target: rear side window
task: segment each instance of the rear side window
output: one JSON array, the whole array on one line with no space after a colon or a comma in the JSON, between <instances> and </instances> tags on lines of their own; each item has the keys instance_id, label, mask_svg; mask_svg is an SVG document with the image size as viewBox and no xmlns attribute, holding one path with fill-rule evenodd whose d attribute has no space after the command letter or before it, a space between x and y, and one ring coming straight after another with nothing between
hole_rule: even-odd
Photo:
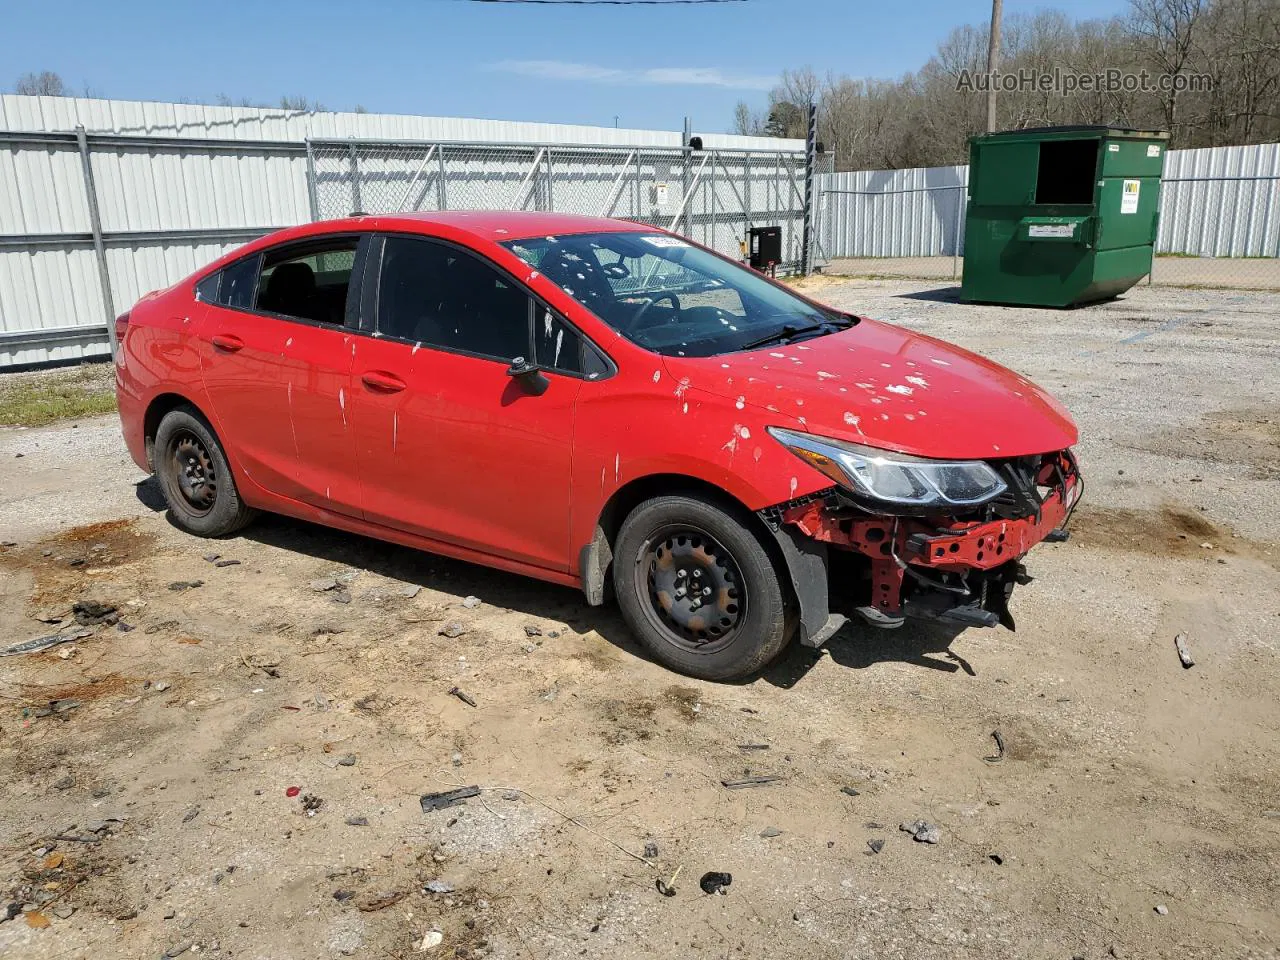
<instances>
[{"instance_id":1,"label":"rear side window","mask_svg":"<svg viewBox=\"0 0 1280 960\"><path fill-rule=\"evenodd\" d=\"M241 309L252 309L258 273L259 256L255 255L244 259L225 267L219 274L221 278L215 302L225 306Z\"/></svg>"},{"instance_id":2,"label":"rear side window","mask_svg":"<svg viewBox=\"0 0 1280 960\"><path fill-rule=\"evenodd\" d=\"M345 320L347 297L358 241L356 237L344 237L303 246L295 245L268 251L264 254L262 270L258 280L255 306L260 311L326 324L342 325Z\"/></svg>"},{"instance_id":3,"label":"rear side window","mask_svg":"<svg viewBox=\"0 0 1280 960\"><path fill-rule=\"evenodd\" d=\"M377 310L377 329L382 334L442 349L510 361L529 354L529 322L532 299L500 272L477 257L432 240L398 236L386 237L382 261Z\"/></svg>"}]
</instances>

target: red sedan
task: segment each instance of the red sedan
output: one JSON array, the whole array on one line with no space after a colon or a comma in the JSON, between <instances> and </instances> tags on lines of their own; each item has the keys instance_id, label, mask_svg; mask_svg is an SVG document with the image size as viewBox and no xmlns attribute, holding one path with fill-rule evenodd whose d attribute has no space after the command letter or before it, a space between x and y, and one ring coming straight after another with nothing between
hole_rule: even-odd
<instances>
[{"instance_id":1,"label":"red sedan","mask_svg":"<svg viewBox=\"0 0 1280 960\"><path fill-rule=\"evenodd\" d=\"M176 524L197 536L227 536L263 509L580 588L590 604L604 603L609 582L630 627L658 661L708 680L738 677L762 668L793 639L819 646L852 615L886 628L915 615L962 625L1013 625L1006 603L1028 549L1061 528L1080 494L1075 425L1060 403L1022 377L955 346L824 306L680 237L635 223L551 214L452 212L353 218L286 229L245 246L166 290L149 294L118 320L117 386L124 436L135 462L157 474Z\"/></svg>"}]
</instances>

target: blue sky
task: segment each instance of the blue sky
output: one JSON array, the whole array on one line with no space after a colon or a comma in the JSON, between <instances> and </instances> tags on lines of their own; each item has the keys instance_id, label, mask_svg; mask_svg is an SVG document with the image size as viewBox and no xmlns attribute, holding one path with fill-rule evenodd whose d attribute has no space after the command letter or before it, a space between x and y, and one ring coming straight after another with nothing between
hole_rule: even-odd
<instances>
[{"instance_id":1,"label":"blue sky","mask_svg":"<svg viewBox=\"0 0 1280 960\"><path fill-rule=\"evenodd\" d=\"M273 103L285 94L305 96L339 110L362 104L371 111L612 125L677 129L689 114L696 130L726 131L737 99L763 105L767 90L781 69L804 66L861 76L890 77L919 67L953 26L989 18L990 0L921 0L893 3L871 0L766 0L702 6L518 6L438 0L333 1L329 0L226 0L216 3L61 0L58 4L3 0L0 14L0 89L9 90L24 72L53 69L77 90L87 85L97 95L127 99L212 101L219 94ZM1109 16L1125 9L1124 0L1068 0L1057 5L1077 17ZM1045 3L1005 0L1006 15L1043 9Z\"/></svg>"}]
</instances>

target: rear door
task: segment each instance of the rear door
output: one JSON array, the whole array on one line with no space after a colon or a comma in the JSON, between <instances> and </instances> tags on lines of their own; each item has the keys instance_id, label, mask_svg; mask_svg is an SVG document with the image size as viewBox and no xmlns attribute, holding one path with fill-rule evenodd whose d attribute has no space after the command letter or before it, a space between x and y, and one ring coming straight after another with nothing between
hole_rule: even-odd
<instances>
[{"instance_id":1,"label":"rear door","mask_svg":"<svg viewBox=\"0 0 1280 960\"><path fill-rule=\"evenodd\" d=\"M348 408L352 367L358 339L358 284L351 281L367 240L355 235L334 235L274 247L224 268L218 291L201 324L202 374L224 439L251 480L275 494L317 507L353 516L361 516L360 488L355 461L355 439Z\"/></svg>"},{"instance_id":2,"label":"rear door","mask_svg":"<svg viewBox=\"0 0 1280 960\"><path fill-rule=\"evenodd\" d=\"M352 376L359 394L355 409L367 516L370 520L534 566L568 571L570 477L575 399L583 380L584 342L578 333L529 294L516 280L479 255L447 243L417 236L388 235L370 268L379 278L373 309L378 337L367 349L362 345ZM516 378L507 372L516 358L545 360L546 369L540 375ZM605 361L592 352L590 364L598 373Z\"/></svg>"}]
</instances>

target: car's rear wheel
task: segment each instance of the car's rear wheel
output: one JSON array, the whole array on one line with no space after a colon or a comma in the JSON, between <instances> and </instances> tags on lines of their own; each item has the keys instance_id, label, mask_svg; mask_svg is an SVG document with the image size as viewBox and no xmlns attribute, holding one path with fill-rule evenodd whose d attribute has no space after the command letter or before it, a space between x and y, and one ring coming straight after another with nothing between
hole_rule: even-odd
<instances>
[{"instance_id":1,"label":"car's rear wheel","mask_svg":"<svg viewBox=\"0 0 1280 960\"><path fill-rule=\"evenodd\" d=\"M153 453L153 465L174 523L184 531L203 537L225 536L240 529L253 519L255 511L244 504L236 488L224 451L210 427L193 408L179 407L166 414L157 428Z\"/></svg>"},{"instance_id":2,"label":"car's rear wheel","mask_svg":"<svg viewBox=\"0 0 1280 960\"><path fill-rule=\"evenodd\" d=\"M613 573L615 590L624 618L643 646L661 663L684 674L708 680L726 680L746 676L764 667L782 651L789 638L786 598L776 569L761 541L750 528L750 518L691 496L667 495L648 500L635 508L622 525L614 552Z\"/></svg>"}]
</instances>

